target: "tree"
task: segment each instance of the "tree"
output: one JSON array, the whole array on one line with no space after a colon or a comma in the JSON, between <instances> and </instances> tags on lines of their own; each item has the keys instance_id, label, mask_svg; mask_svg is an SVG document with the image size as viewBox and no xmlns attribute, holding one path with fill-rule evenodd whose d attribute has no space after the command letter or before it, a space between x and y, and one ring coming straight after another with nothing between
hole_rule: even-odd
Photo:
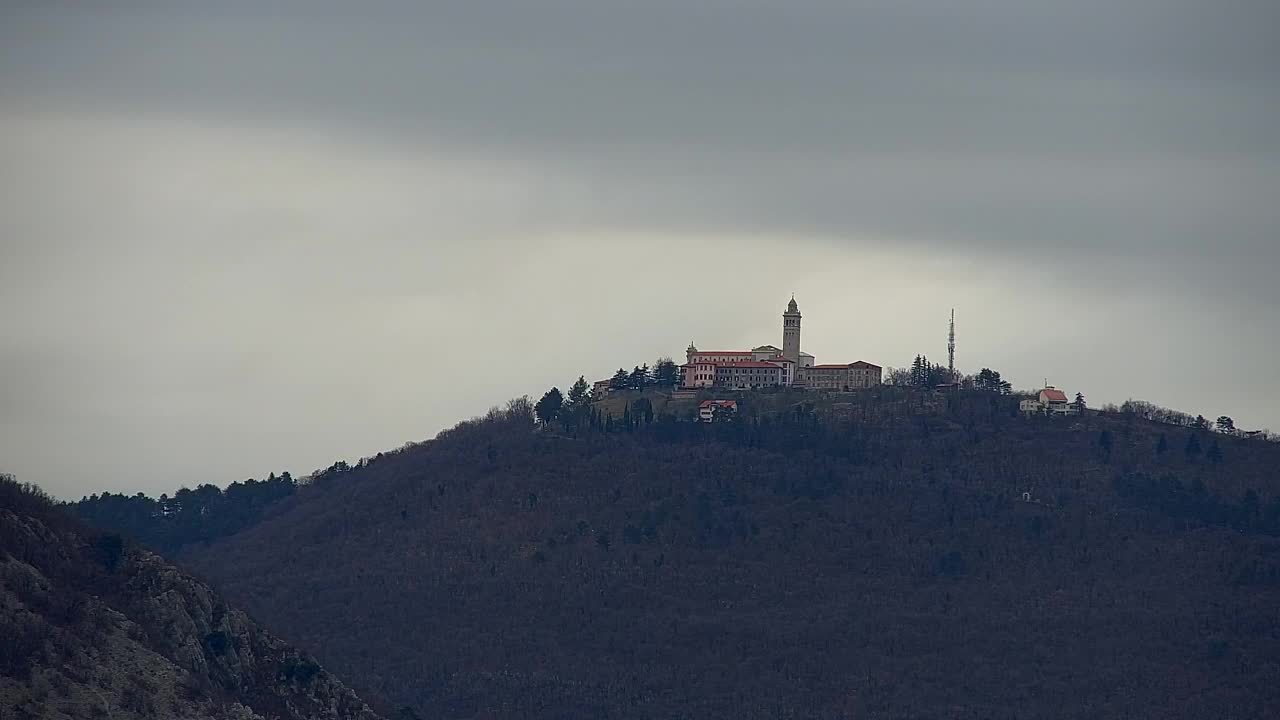
<instances>
[{"instance_id":1,"label":"tree","mask_svg":"<svg viewBox=\"0 0 1280 720\"><path fill-rule=\"evenodd\" d=\"M1085 399L1081 392L1077 392L1073 404L1074 409L1078 413L1083 414L1087 407Z\"/></svg>"},{"instance_id":2,"label":"tree","mask_svg":"<svg viewBox=\"0 0 1280 720\"><path fill-rule=\"evenodd\" d=\"M886 385L897 386L909 386L911 383L911 370L908 368L900 368L886 367L884 373L883 383Z\"/></svg>"},{"instance_id":3,"label":"tree","mask_svg":"<svg viewBox=\"0 0 1280 720\"><path fill-rule=\"evenodd\" d=\"M1216 439L1214 438L1207 453L1207 458L1214 463L1219 463L1222 459L1222 452Z\"/></svg>"},{"instance_id":4,"label":"tree","mask_svg":"<svg viewBox=\"0 0 1280 720\"><path fill-rule=\"evenodd\" d=\"M546 393L542 397L536 404L534 408L538 421L544 426L548 425L556 419L559 415L564 402L564 398L557 387L553 387Z\"/></svg>"},{"instance_id":5,"label":"tree","mask_svg":"<svg viewBox=\"0 0 1280 720\"><path fill-rule=\"evenodd\" d=\"M1109 457L1110 455L1113 444L1112 436L1109 430L1104 429L1100 433L1098 441L1098 445L1102 449L1104 456Z\"/></svg>"},{"instance_id":6,"label":"tree","mask_svg":"<svg viewBox=\"0 0 1280 720\"><path fill-rule=\"evenodd\" d=\"M1156 448L1156 453L1158 456L1163 454L1167 451L1168 447L1167 439L1165 434L1161 432Z\"/></svg>"},{"instance_id":7,"label":"tree","mask_svg":"<svg viewBox=\"0 0 1280 720\"><path fill-rule=\"evenodd\" d=\"M661 357L655 362L653 370L653 383L658 386L671 387L678 385L680 382L680 373L679 366L669 357Z\"/></svg>"},{"instance_id":8,"label":"tree","mask_svg":"<svg viewBox=\"0 0 1280 720\"><path fill-rule=\"evenodd\" d=\"M1196 429L1207 429L1209 426L1209 422L1205 417L1201 415L1197 415L1192 422L1192 427Z\"/></svg>"},{"instance_id":9,"label":"tree","mask_svg":"<svg viewBox=\"0 0 1280 720\"><path fill-rule=\"evenodd\" d=\"M911 386L916 387L920 387L924 385L926 374L927 361L923 356L918 354L915 358L910 369L909 381Z\"/></svg>"},{"instance_id":10,"label":"tree","mask_svg":"<svg viewBox=\"0 0 1280 720\"><path fill-rule=\"evenodd\" d=\"M1012 389L1011 383L1003 380L1000 373L989 368L982 368L978 374L974 377L974 385L975 389L1002 394L1009 394Z\"/></svg>"},{"instance_id":11,"label":"tree","mask_svg":"<svg viewBox=\"0 0 1280 720\"><path fill-rule=\"evenodd\" d=\"M626 370L620 367L610 379L609 386L611 390L624 390L628 387L629 375Z\"/></svg>"},{"instance_id":12,"label":"tree","mask_svg":"<svg viewBox=\"0 0 1280 720\"><path fill-rule=\"evenodd\" d=\"M590 389L583 376L580 376L571 387L567 397L566 409L577 410L589 404L590 402Z\"/></svg>"},{"instance_id":13,"label":"tree","mask_svg":"<svg viewBox=\"0 0 1280 720\"><path fill-rule=\"evenodd\" d=\"M1193 432L1189 436L1185 447L1184 452L1188 459L1193 459L1200 454L1201 454L1202 450L1198 434Z\"/></svg>"},{"instance_id":14,"label":"tree","mask_svg":"<svg viewBox=\"0 0 1280 720\"><path fill-rule=\"evenodd\" d=\"M562 424L566 430L576 430L584 419L589 417L591 406L591 391L583 376L580 376L571 387L566 401L563 405L559 414Z\"/></svg>"},{"instance_id":15,"label":"tree","mask_svg":"<svg viewBox=\"0 0 1280 720\"><path fill-rule=\"evenodd\" d=\"M647 364L642 366L636 366L631 373L628 380L628 387L638 391L643 391L645 387L650 384L650 378L649 369Z\"/></svg>"},{"instance_id":16,"label":"tree","mask_svg":"<svg viewBox=\"0 0 1280 720\"><path fill-rule=\"evenodd\" d=\"M1218 431L1225 434L1233 434L1235 431L1234 421L1231 417L1224 415L1217 418L1216 423Z\"/></svg>"}]
</instances>

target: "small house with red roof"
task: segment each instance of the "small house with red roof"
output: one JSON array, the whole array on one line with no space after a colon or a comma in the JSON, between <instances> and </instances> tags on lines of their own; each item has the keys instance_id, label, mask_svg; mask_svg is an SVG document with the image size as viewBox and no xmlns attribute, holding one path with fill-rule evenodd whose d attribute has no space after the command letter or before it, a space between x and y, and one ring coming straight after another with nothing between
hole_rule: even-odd
<instances>
[{"instance_id":1,"label":"small house with red roof","mask_svg":"<svg viewBox=\"0 0 1280 720\"><path fill-rule=\"evenodd\" d=\"M1071 404L1065 392L1052 386L1047 386L1039 392L1035 398L1028 398L1021 401L1019 407L1021 412L1026 415L1043 414L1064 415L1078 412L1075 406Z\"/></svg>"}]
</instances>

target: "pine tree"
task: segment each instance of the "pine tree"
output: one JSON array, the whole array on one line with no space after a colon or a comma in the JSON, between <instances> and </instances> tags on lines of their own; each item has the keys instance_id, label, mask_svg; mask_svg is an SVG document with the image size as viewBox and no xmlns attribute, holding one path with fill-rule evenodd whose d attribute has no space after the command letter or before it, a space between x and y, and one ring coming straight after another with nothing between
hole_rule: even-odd
<instances>
[{"instance_id":1,"label":"pine tree","mask_svg":"<svg viewBox=\"0 0 1280 720\"><path fill-rule=\"evenodd\" d=\"M567 397L566 409L578 411L590 404L590 388L585 380L585 376L580 376L571 387Z\"/></svg>"},{"instance_id":2,"label":"pine tree","mask_svg":"<svg viewBox=\"0 0 1280 720\"><path fill-rule=\"evenodd\" d=\"M1221 461L1223 456L1217 440L1214 438L1207 453L1207 458L1215 464Z\"/></svg>"},{"instance_id":3,"label":"pine tree","mask_svg":"<svg viewBox=\"0 0 1280 720\"><path fill-rule=\"evenodd\" d=\"M1156 448L1156 453L1158 456L1163 455L1167 451L1168 447L1167 439L1165 434L1161 432Z\"/></svg>"},{"instance_id":4,"label":"pine tree","mask_svg":"<svg viewBox=\"0 0 1280 720\"><path fill-rule=\"evenodd\" d=\"M539 422L546 426L552 422L559 416L563 403L563 398L561 393L558 388L554 387L545 393L534 407L535 413Z\"/></svg>"},{"instance_id":5,"label":"pine tree","mask_svg":"<svg viewBox=\"0 0 1280 720\"><path fill-rule=\"evenodd\" d=\"M655 362L653 370L653 381L654 385L669 387L678 385L680 381L680 372L679 367L670 357L662 357Z\"/></svg>"},{"instance_id":6,"label":"pine tree","mask_svg":"<svg viewBox=\"0 0 1280 720\"><path fill-rule=\"evenodd\" d=\"M632 389L642 391L650 384L650 379L648 365L636 366L631 373L629 377L628 386Z\"/></svg>"},{"instance_id":7,"label":"pine tree","mask_svg":"<svg viewBox=\"0 0 1280 720\"><path fill-rule=\"evenodd\" d=\"M925 362L922 356L918 354L913 361L910 372L910 384L914 387L919 387L923 385L925 373Z\"/></svg>"},{"instance_id":8,"label":"pine tree","mask_svg":"<svg viewBox=\"0 0 1280 720\"><path fill-rule=\"evenodd\" d=\"M610 380L609 386L611 390L624 390L628 387L629 379L629 374L623 368L619 368L615 373Z\"/></svg>"},{"instance_id":9,"label":"pine tree","mask_svg":"<svg viewBox=\"0 0 1280 720\"><path fill-rule=\"evenodd\" d=\"M562 424L567 431L576 431L585 421L589 420L591 405L591 391L583 376L580 376L571 387L566 400L561 409L559 415Z\"/></svg>"},{"instance_id":10,"label":"pine tree","mask_svg":"<svg viewBox=\"0 0 1280 720\"><path fill-rule=\"evenodd\" d=\"M1073 404L1073 406L1077 413L1083 414L1087 408L1085 398L1081 392L1077 392Z\"/></svg>"}]
</instances>

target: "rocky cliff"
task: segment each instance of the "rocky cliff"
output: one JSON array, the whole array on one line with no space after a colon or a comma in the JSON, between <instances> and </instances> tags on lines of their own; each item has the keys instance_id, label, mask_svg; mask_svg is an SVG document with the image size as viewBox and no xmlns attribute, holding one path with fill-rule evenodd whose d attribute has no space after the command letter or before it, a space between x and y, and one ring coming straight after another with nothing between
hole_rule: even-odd
<instances>
[{"instance_id":1,"label":"rocky cliff","mask_svg":"<svg viewBox=\"0 0 1280 720\"><path fill-rule=\"evenodd\" d=\"M268 634L241 611L231 608L206 585L182 573L159 557L121 541L120 536L84 530L32 496L17 496L10 480L7 493L0 494L0 638L0 717L9 718L305 718L377 720L377 716L364 702L307 655Z\"/></svg>"}]
</instances>

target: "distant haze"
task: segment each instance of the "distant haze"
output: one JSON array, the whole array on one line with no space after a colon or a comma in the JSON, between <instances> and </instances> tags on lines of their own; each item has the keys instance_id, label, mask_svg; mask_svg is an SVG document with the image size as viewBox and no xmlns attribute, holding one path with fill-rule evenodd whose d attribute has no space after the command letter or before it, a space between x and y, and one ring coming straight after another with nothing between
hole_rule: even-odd
<instances>
[{"instance_id":1,"label":"distant haze","mask_svg":"<svg viewBox=\"0 0 1280 720\"><path fill-rule=\"evenodd\" d=\"M945 361L946 315L956 307L960 369L996 368L1021 389L1048 381L1097 405L1137 397L1193 413L1232 415L1240 427L1279 429L1280 283L1280 59L1276 2L790 2L468 2L452 3L112 3L4 3L0 8L0 468L67 498L104 490L158 492L291 470L295 475L426 437L507 398L681 353L691 339L707 350L781 343L780 314L793 291L804 314L802 347L820 361L906 366L918 352Z\"/></svg>"}]
</instances>

